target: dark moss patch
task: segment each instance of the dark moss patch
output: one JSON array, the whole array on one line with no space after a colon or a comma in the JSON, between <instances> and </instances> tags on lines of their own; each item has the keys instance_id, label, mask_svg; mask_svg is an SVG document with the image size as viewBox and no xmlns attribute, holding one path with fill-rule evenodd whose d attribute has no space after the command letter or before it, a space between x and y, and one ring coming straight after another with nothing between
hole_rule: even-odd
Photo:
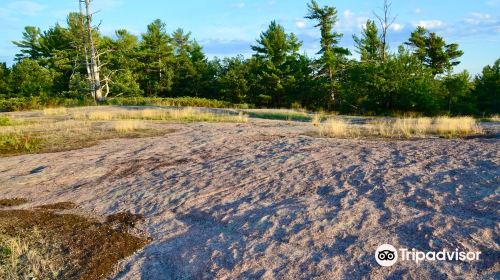
<instances>
[{"instance_id":1,"label":"dark moss patch","mask_svg":"<svg viewBox=\"0 0 500 280\"><path fill-rule=\"evenodd\" d=\"M37 207L38 209L51 210L68 210L76 208L76 206L74 203L70 202L63 202L59 203L51 204L39 206Z\"/></svg>"},{"instance_id":2,"label":"dark moss patch","mask_svg":"<svg viewBox=\"0 0 500 280\"><path fill-rule=\"evenodd\" d=\"M118 261L129 256L147 244L147 240L132 235L124 231L113 229L109 223L101 223L96 220L70 214L58 214L45 210L75 205L69 204L50 205L38 210L10 210L0 211L0 235L23 238L29 238L34 229L40 232L40 241L35 244L49 244L58 250L57 254L63 256L63 266L58 279L100 279L109 277ZM117 223L126 222L125 228L134 223L132 216L125 215L109 219Z\"/></svg>"},{"instance_id":3,"label":"dark moss patch","mask_svg":"<svg viewBox=\"0 0 500 280\"><path fill-rule=\"evenodd\" d=\"M121 212L108 216L106 220L106 224L110 225L117 229L122 231L127 230L134 227L137 222L143 219L143 215L133 214L129 212Z\"/></svg>"},{"instance_id":4,"label":"dark moss patch","mask_svg":"<svg viewBox=\"0 0 500 280\"><path fill-rule=\"evenodd\" d=\"M29 200L22 198L14 198L10 199L0 199L0 208L5 207L12 207L17 206L28 203L29 201Z\"/></svg>"}]
</instances>

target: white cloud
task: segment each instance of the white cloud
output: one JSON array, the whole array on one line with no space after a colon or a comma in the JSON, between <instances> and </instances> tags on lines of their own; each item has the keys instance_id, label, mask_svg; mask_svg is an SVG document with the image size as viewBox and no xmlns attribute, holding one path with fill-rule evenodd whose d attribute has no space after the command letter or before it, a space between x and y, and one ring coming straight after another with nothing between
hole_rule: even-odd
<instances>
[{"instance_id":1,"label":"white cloud","mask_svg":"<svg viewBox=\"0 0 500 280\"><path fill-rule=\"evenodd\" d=\"M345 10L342 14L341 18L340 16L338 27L341 32L354 32L361 29L364 25L365 27L366 21L370 18L365 14L357 14L349 10Z\"/></svg>"},{"instance_id":2,"label":"white cloud","mask_svg":"<svg viewBox=\"0 0 500 280\"><path fill-rule=\"evenodd\" d=\"M395 23L391 25L390 28L392 30L398 32L404 29L405 26L403 24L397 23Z\"/></svg>"},{"instance_id":3,"label":"white cloud","mask_svg":"<svg viewBox=\"0 0 500 280\"><path fill-rule=\"evenodd\" d=\"M478 25L483 23L487 23L492 21L492 18L490 14L472 13L470 17L466 18L465 21L466 23L474 25Z\"/></svg>"},{"instance_id":4,"label":"white cloud","mask_svg":"<svg viewBox=\"0 0 500 280\"><path fill-rule=\"evenodd\" d=\"M422 20L414 22L413 23L414 27L421 26L428 29L432 29L439 28L444 26L444 23L440 20Z\"/></svg>"},{"instance_id":5,"label":"white cloud","mask_svg":"<svg viewBox=\"0 0 500 280\"><path fill-rule=\"evenodd\" d=\"M344 17L349 18L353 16L355 14L353 13L349 10L348 9L343 12Z\"/></svg>"},{"instance_id":6,"label":"white cloud","mask_svg":"<svg viewBox=\"0 0 500 280\"><path fill-rule=\"evenodd\" d=\"M419 8L415 9L414 13L415 11L415 14L421 14L422 12L423 11Z\"/></svg>"},{"instance_id":7,"label":"white cloud","mask_svg":"<svg viewBox=\"0 0 500 280\"><path fill-rule=\"evenodd\" d=\"M269 3L270 6L272 6L276 4L276 0L270 0Z\"/></svg>"},{"instance_id":8,"label":"white cloud","mask_svg":"<svg viewBox=\"0 0 500 280\"><path fill-rule=\"evenodd\" d=\"M306 27L306 25L305 21L301 20L297 20L295 23L295 24L298 28L302 29Z\"/></svg>"}]
</instances>

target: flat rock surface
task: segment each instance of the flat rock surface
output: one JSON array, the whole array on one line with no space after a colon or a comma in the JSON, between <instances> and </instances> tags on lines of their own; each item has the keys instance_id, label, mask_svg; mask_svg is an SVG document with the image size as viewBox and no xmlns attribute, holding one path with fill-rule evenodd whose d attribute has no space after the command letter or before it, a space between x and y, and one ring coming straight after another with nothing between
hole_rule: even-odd
<instances>
[{"instance_id":1,"label":"flat rock surface","mask_svg":"<svg viewBox=\"0 0 500 280\"><path fill-rule=\"evenodd\" d=\"M145 219L138 226L138 231L148 235L153 241L148 246L123 262L116 279L316 279L399 279L403 277L418 279L498 279L500 275L500 207L500 142L498 138L458 139L427 139L410 141L354 139L323 139L306 136L313 128L308 124L258 120L244 124L165 124L176 132L153 138L108 140L90 148L58 153L0 158L0 198L23 197L33 200L26 207L59 202L75 202L82 214L101 216L127 211L144 215ZM418 264L402 260L390 268L382 268L375 261L374 254L377 247L386 242L398 248L415 248L422 251L456 250L482 251L479 262L425 262Z\"/></svg>"}]
</instances>

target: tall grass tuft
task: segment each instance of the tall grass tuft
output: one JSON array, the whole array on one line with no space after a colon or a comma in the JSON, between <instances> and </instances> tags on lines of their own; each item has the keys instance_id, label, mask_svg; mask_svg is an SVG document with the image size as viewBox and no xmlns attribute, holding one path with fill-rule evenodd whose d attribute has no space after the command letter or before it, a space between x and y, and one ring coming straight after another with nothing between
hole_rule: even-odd
<instances>
[{"instance_id":1,"label":"tall grass tuft","mask_svg":"<svg viewBox=\"0 0 500 280\"><path fill-rule=\"evenodd\" d=\"M313 126L318 127L322 124L321 123L325 117L323 113L319 112L321 113L317 113L312 116L311 122Z\"/></svg>"},{"instance_id":2,"label":"tall grass tuft","mask_svg":"<svg viewBox=\"0 0 500 280\"><path fill-rule=\"evenodd\" d=\"M56 253L56 250L52 250L51 246L40 237L40 233L36 228L24 238L0 235L0 279L57 279L62 269L63 264L62 257Z\"/></svg>"},{"instance_id":3,"label":"tall grass tuft","mask_svg":"<svg viewBox=\"0 0 500 280\"><path fill-rule=\"evenodd\" d=\"M142 122L141 121L133 120L122 120L114 123L114 127L115 131L124 133L126 132L130 132L142 129L144 129L144 126Z\"/></svg>"},{"instance_id":4,"label":"tall grass tuft","mask_svg":"<svg viewBox=\"0 0 500 280\"><path fill-rule=\"evenodd\" d=\"M67 109L64 107L59 107L57 108L47 108L43 110L43 114L46 116L63 116L68 114Z\"/></svg>"},{"instance_id":5,"label":"tall grass tuft","mask_svg":"<svg viewBox=\"0 0 500 280\"><path fill-rule=\"evenodd\" d=\"M325 122L319 126L319 132L321 137L355 137L359 136L359 130L356 128L350 125L345 121L340 119L330 119Z\"/></svg>"},{"instance_id":6,"label":"tall grass tuft","mask_svg":"<svg viewBox=\"0 0 500 280\"><path fill-rule=\"evenodd\" d=\"M86 115L86 119L94 121L125 120L147 120L170 121L201 122L248 122L248 117L242 114L238 115L220 114L198 110L190 107L187 108L178 110L178 109L165 110L161 109L130 110L108 111L104 111L92 112Z\"/></svg>"},{"instance_id":7,"label":"tall grass tuft","mask_svg":"<svg viewBox=\"0 0 500 280\"><path fill-rule=\"evenodd\" d=\"M370 136L393 138L416 138L428 136L457 137L483 134L483 131L474 118L468 117L461 117L453 118L447 117L429 118L424 117L420 118L403 118L392 121L378 121L367 127L363 127L359 125L352 125L337 119L329 120L319 126L319 132L321 136L334 137L347 137Z\"/></svg>"},{"instance_id":8,"label":"tall grass tuft","mask_svg":"<svg viewBox=\"0 0 500 280\"><path fill-rule=\"evenodd\" d=\"M482 133L482 130L474 118L470 117L459 117L455 118L445 117L438 117L434 122L434 128L436 133L441 135L448 136L457 136L457 135L461 136L474 134L478 134Z\"/></svg>"}]
</instances>

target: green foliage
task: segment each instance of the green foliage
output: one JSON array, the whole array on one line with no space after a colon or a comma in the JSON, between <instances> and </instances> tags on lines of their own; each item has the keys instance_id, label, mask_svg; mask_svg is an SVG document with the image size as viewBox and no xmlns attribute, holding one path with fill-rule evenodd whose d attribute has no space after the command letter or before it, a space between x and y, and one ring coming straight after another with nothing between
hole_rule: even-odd
<instances>
[{"instance_id":1,"label":"green foliage","mask_svg":"<svg viewBox=\"0 0 500 280\"><path fill-rule=\"evenodd\" d=\"M14 97L16 98L0 99L0 111L5 112L19 111L32 110L38 110L43 109L47 107L70 107L85 106L96 105L92 99L71 99L52 97L47 98L43 97Z\"/></svg>"},{"instance_id":2,"label":"green foliage","mask_svg":"<svg viewBox=\"0 0 500 280\"><path fill-rule=\"evenodd\" d=\"M492 115L500 113L500 106L499 102L500 96L500 59L497 59L492 66L487 66L483 69L482 74L477 76L474 81L475 87L473 93L477 101L477 106L479 111L484 114Z\"/></svg>"},{"instance_id":3,"label":"green foliage","mask_svg":"<svg viewBox=\"0 0 500 280\"><path fill-rule=\"evenodd\" d=\"M474 100L470 90L474 87L472 86L470 74L466 71L456 74L450 74L445 77L442 81L442 85L443 87L442 92L444 104L443 103L442 108L447 108L448 113L456 115L461 113L470 115L476 113L476 109L474 107Z\"/></svg>"},{"instance_id":4,"label":"green foliage","mask_svg":"<svg viewBox=\"0 0 500 280\"><path fill-rule=\"evenodd\" d=\"M442 37L433 32L429 32L423 27L419 26L411 35L410 40L405 44L414 48L414 55L420 59L424 64L432 69L434 75L441 74L459 64L458 58L460 58L464 52L458 49L458 44L447 44Z\"/></svg>"},{"instance_id":5,"label":"green foliage","mask_svg":"<svg viewBox=\"0 0 500 280\"><path fill-rule=\"evenodd\" d=\"M247 79L249 72L249 68L242 56L240 56L233 58L227 58L222 61L222 66L220 63L218 66L219 70L218 77L219 77L217 81L220 93L220 97L223 99L233 103L242 103L246 101L250 93L250 83Z\"/></svg>"},{"instance_id":6,"label":"green foliage","mask_svg":"<svg viewBox=\"0 0 500 280\"><path fill-rule=\"evenodd\" d=\"M340 47L339 44L343 34L333 31L333 29L338 20L336 8L328 6L320 7L316 1L312 0L308 7L309 12L306 18L317 22L315 27L319 27L321 32L321 40L320 44L321 48L318 54L322 56L315 62L315 66L317 69L318 76L323 79L324 91L329 93L333 102L335 102L336 94L341 85L339 83L341 72L344 68L347 62L346 56L351 53L348 49Z\"/></svg>"},{"instance_id":7,"label":"green foliage","mask_svg":"<svg viewBox=\"0 0 500 280\"><path fill-rule=\"evenodd\" d=\"M9 117L0 115L0 127L3 126L8 126L12 125L12 121Z\"/></svg>"},{"instance_id":8,"label":"green foliage","mask_svg":"<svg viewBox=\"0 0 500 280\"><path fill-rule=\"evenodd\" d=\"M142 41L140 46L140 50L138 54L139 58L139 67L142 71L139 79L141 86L144 90L147 96L165 96L167 91L171 90L173 77L174 73L171 64L173 57L173 49L170 43L171 39L166 30L166 24L157 19L147 27L147 32L142 35Z\"/></svg>"},{"instance_id":9,"label":"green foliage","mask_svg":"<svg viewBox=\"0 0 500 280\"><path fill-rule=\"evenodd\" d=\"M10 91L8 79L10 73L10 69L7 67L6 63L0 63L0 98L7 96L9 96L8 95Z\"/></svg>"},{"instance_id":10,"label":"green foliage","mask_svg":"<svg viewBox=\"0 0 500 280\"><path fill-rule=\"evenodd\" d=\"M0 154L4 154L8 153L11 154L27 152L33 152L39 149L40 140L30 135L18 134L2 134L0 137Z\"/></svg>"},{"instance_id":11,"label":"green foliage","mask_svg":"<svg viewBox=\"0 0 500 280\"><path fill-rule=\"evenodd\" d=\"M298 39L294 33L287 34L282 26L272 21L267 30L261 34L257 41L257 45L251 46L254 52L255 64L259 72L254 77L259 83L255 85L263 97L255 102L278 107L285 105L286 99L286 95L294 86L297 81L297 76L295 74L296 67L294 67L300 58L298 52L302 44Z\"/></svg>"},{"instance_id":12,"label":"green foliage","mask_svg":"<svg viewBox=\"0 0 500 280\"><path fill-rule=\"evenodd\" d=\"M105 104L110 105L135 106L165 106L188 107L195 107L218 108L231 108L234 106L232 104L227 102L202 98L190 97L166 98L159 98L139 97L135 97L125 98L119 97L107 100Z\"/></svg>"},{"instance_id":13,"label":"green foliage","mask_svg":"<svg viewBox=\"0 0 500 280\"><path fill-rule=\"evenodd\" d=\"M38 62L30 59L23 59L13 67L12 72L9 77L9 82L11 90L17 95L27 97L33 96L48 95L52 93L53 81L53 75L51 71L39 65Z\"/></svg>"},{"instance_id":14,"label":"green foliage","mask_svg":"<svg viewBox=\"0 0 500 280\"><path fill-rule=\"evenodd\" d=\"M443 38L420 27L414 31L406 44L410 49L391 54L384 48L378 28L373 20L368 20L360 36L353 36L361 61L349 60L350 51L340 46L342 35L335 30L338 19L336 7L321 6L314 0L307 5L308 11L306 17L314 22L321 34L320 49L315 58L301 54L302 43L295 34L288 32L274 20L252 46L255 55L247 59L242 56L220 59L207 59L202 46L184 29L168 30L166 24L158 19L148 25L145 33L138 37L123 29L117 30L114 37L104 36L94 29L92 36L98 50L103 51L99 55L101 77L107 81L111 92L108 102L103 104L221 107L234 107L239 104L244 107L299 107L314 110L340 110L347 113L384 114L412 112L431 114L439 113L458 114L498 114L499 62L486 67L472 84L468 72L453 74L452 70L463 53L455 43L447 44ZM4 63L0 65L0 111L40 109L49 106L70 106L95 105L89 97L89 85L83 49L83 21L79 13L70 13L64 25L57 24L44 31L31 25L26 27L19 41L13 42L20 50L11 69Z\"/></svg>"},{"instance_id":15,"label":"green foliage","mask_svg":"<svg viewBox=\"0 0 500 280\"><path fill-rule=\"evenodd\" d=\"M361 56L361 62L371 62L375 61L380 60L381 56L380 55L382 44L380 37L378 33L378 29L374 21L368 19L364 28L363 26L362 37L358 37L355 35L352 36L356 44L357 51Z\"/></svg>"},{"instance_id":16,"label":"green foliage","mask_svg":"<svg viewBox=\"0 0 500 280\"><path fill-rule=\"evenodd\" d=\"M385 63L373 63L369 64L357 63L352 64L348 73L347 83L342 93L342 97L341 110L345 112L355 111L370 112L379 114L390 113L398 111L408 111L425 112L431 114L435 113L439 110L438 103L438 97L435 90L435 83L431 71L425 67L418 59L409 53L404 48L400 48L398 53L387 57Z\"/></svg>"},{"instance_id":17,"label":"green foliage","mask_svg":"<svg viewBox=\"0 0 500 280\"><path fill-rule=\"evenodd\" d=\"M306 113L297 112L293 111L265 111L261 112L257 111L249 111L251 112L247 112L249 116L256 118L268 119L275 120L299 121L301 121L305 122L309 121L313 118L312 117Z\"/></svg>"}]
</instances>

